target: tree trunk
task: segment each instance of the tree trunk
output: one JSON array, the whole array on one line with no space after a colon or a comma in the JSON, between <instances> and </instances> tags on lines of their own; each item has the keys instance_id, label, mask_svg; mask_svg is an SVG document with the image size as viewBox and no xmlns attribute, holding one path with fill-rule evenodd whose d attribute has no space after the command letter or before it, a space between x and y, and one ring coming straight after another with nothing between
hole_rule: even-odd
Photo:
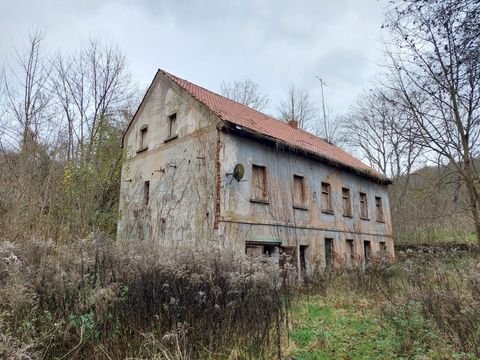
<instances>
[{"instance_id":1,"label":"tree trunk","mask_svg":"<svg viewBox=\"0 0 480 360\"><path fill-rule=\"evenodd\" d=\"M470 161L465 162L464 177L466 184L467 190L469 195L470 207L471 207L472 217L474 222L477 242L480 246L480 212L478 206L478 194L474 182L472 168Z\"/></svg>"}]
</instances>

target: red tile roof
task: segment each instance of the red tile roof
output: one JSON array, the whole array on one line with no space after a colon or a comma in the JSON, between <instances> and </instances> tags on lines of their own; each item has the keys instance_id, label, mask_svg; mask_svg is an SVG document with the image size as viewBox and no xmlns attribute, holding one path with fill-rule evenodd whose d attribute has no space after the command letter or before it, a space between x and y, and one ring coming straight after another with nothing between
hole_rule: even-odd
<instances>
[{"instance_id":1,"label":"red tile roof","mask_svg":"<svg viewBox=\"0 0 480 360\"><path fill-rule=\"evenodd\" d=\"M356 172L381 181L382 182L389 182L389 180L379 173L342 149L320 138L301 129L296 129L284 122L273 118L267 115L224 97L192 83L171 74L163 70L159 70L159 72L185 90L192 96L205 105L221 119L265 136L270 137L334 163L348 167Z\"/></svg>"}]
</instances>

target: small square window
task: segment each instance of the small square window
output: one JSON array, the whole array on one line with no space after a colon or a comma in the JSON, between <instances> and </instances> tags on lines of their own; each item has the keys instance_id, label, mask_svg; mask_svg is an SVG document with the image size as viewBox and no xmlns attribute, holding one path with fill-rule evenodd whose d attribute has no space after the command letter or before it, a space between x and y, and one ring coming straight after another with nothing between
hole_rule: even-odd
<instances>
[{"instance_id":1,"label":"small square window","mask_svg":"<svg viewBox=\"0 0 480 360\"><path fill-rule=\"evenodd\" d=\"M295 208L305 209L306 207L306 191L305 180L303 176L298 175L294 175L293 180L294 180L293 199L294 204L293 204Z\"/></svg>"},{"instance_id":2,"label":"small square window","mask_svg":"<svg viewBox=\"0 0 480 360\"><path fill-rule=\"evenodd\" d=\"M266 167L257 165L252 165L252 196L251 200L255 202L268 202L267 174Z\"/></svg>"},{"instance_id":3,"label":"small square window","mask_svg":"<svg viewBox=\"0 0 480 360\"><path fill-rule=\"evenodd\" d=\"M368 219L368 209L367 194L365 193L360 193L360 211L361 211L360 215L362 219Z\"/></svg>"},{"instance_id":4,"label":"small square window","mask_svg":"<svg viewBox=\"0 0 480 360\"><path fill-rule=\"evenodd\" d=\"M350 195L350 189L346 188L342 188L342 192L343 210L343 215L346 216L352 216L351 198Z\"/></svg>"},{"instance_id":5,"label":"small square window","mask_svg":"<svg viewBox=\"0 0 480 360\"><path fill-rule=\"evenodd\" d=\"M322 182L321 185L321 193L322 191L321 200L321 207L323 212L332 213L333 213L332 203L331 198L331 187L329 183Z\"/></svg>"},{"instance_id":6,"label":"small square window","mask_svg":"<svg viewBox=\"0 0 480 360\"><path fill-rule=\"evenodd\" d=\"M384 221L384 216L383 209L382 198L380 197L375 197L376 213L376 220L382 222Z\"/></svg>"}]
</instances>

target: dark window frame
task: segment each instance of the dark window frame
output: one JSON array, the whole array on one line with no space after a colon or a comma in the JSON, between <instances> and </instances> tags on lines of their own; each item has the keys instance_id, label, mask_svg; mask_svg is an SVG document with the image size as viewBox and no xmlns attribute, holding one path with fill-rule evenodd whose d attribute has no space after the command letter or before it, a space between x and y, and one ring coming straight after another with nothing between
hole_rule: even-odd
<instances>
[{"instance_id":1,"label":"dark window frame","mask_svg":"<svg viewBox=\"0 0 480 360\"><path fill-rule=\"evenodd\" d=\"M148 206L150 201L150 181L146 180L148 181L144 181L143 188L143 204L144 206Z\"/></svg>"},{"instance_id":2,"label":"dark window frame","mask_svg":"<svg viewBox=\"0 0 480 360\"><path fill-rule=\"evenodd\" d=\"M367 264L371 262L372 258L372 248L371 241L369 240L364 240L363 243L364 261L365 264Z\"/></svg>"}]
</instances>

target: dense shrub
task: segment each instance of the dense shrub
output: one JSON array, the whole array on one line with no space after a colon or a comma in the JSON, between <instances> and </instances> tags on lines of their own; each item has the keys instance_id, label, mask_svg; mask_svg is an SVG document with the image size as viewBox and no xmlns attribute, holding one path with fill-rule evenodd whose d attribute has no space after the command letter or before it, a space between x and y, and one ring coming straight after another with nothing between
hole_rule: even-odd
<instances>
[{"instance_id":1,"label":"dense shrub","mask_svg":"<svg viewBox=\"0 0 480 360\"><path fill-rule=\"evenodd\" d=\"M278 354L280 332L285 323L284 296L281 291L282 278L273 263L267 258L254 259L217 249L177 250L161 249L147 243L120 244L99 237L58 245L44 241L31 241L15 244L7 242L0 243L0 357L19 357L23 355L44 358L60 357L69 358L123 358L128 356L146 358L169 358L227 357L231 350L259 358Z\"/></svg>"}]
</instances>

